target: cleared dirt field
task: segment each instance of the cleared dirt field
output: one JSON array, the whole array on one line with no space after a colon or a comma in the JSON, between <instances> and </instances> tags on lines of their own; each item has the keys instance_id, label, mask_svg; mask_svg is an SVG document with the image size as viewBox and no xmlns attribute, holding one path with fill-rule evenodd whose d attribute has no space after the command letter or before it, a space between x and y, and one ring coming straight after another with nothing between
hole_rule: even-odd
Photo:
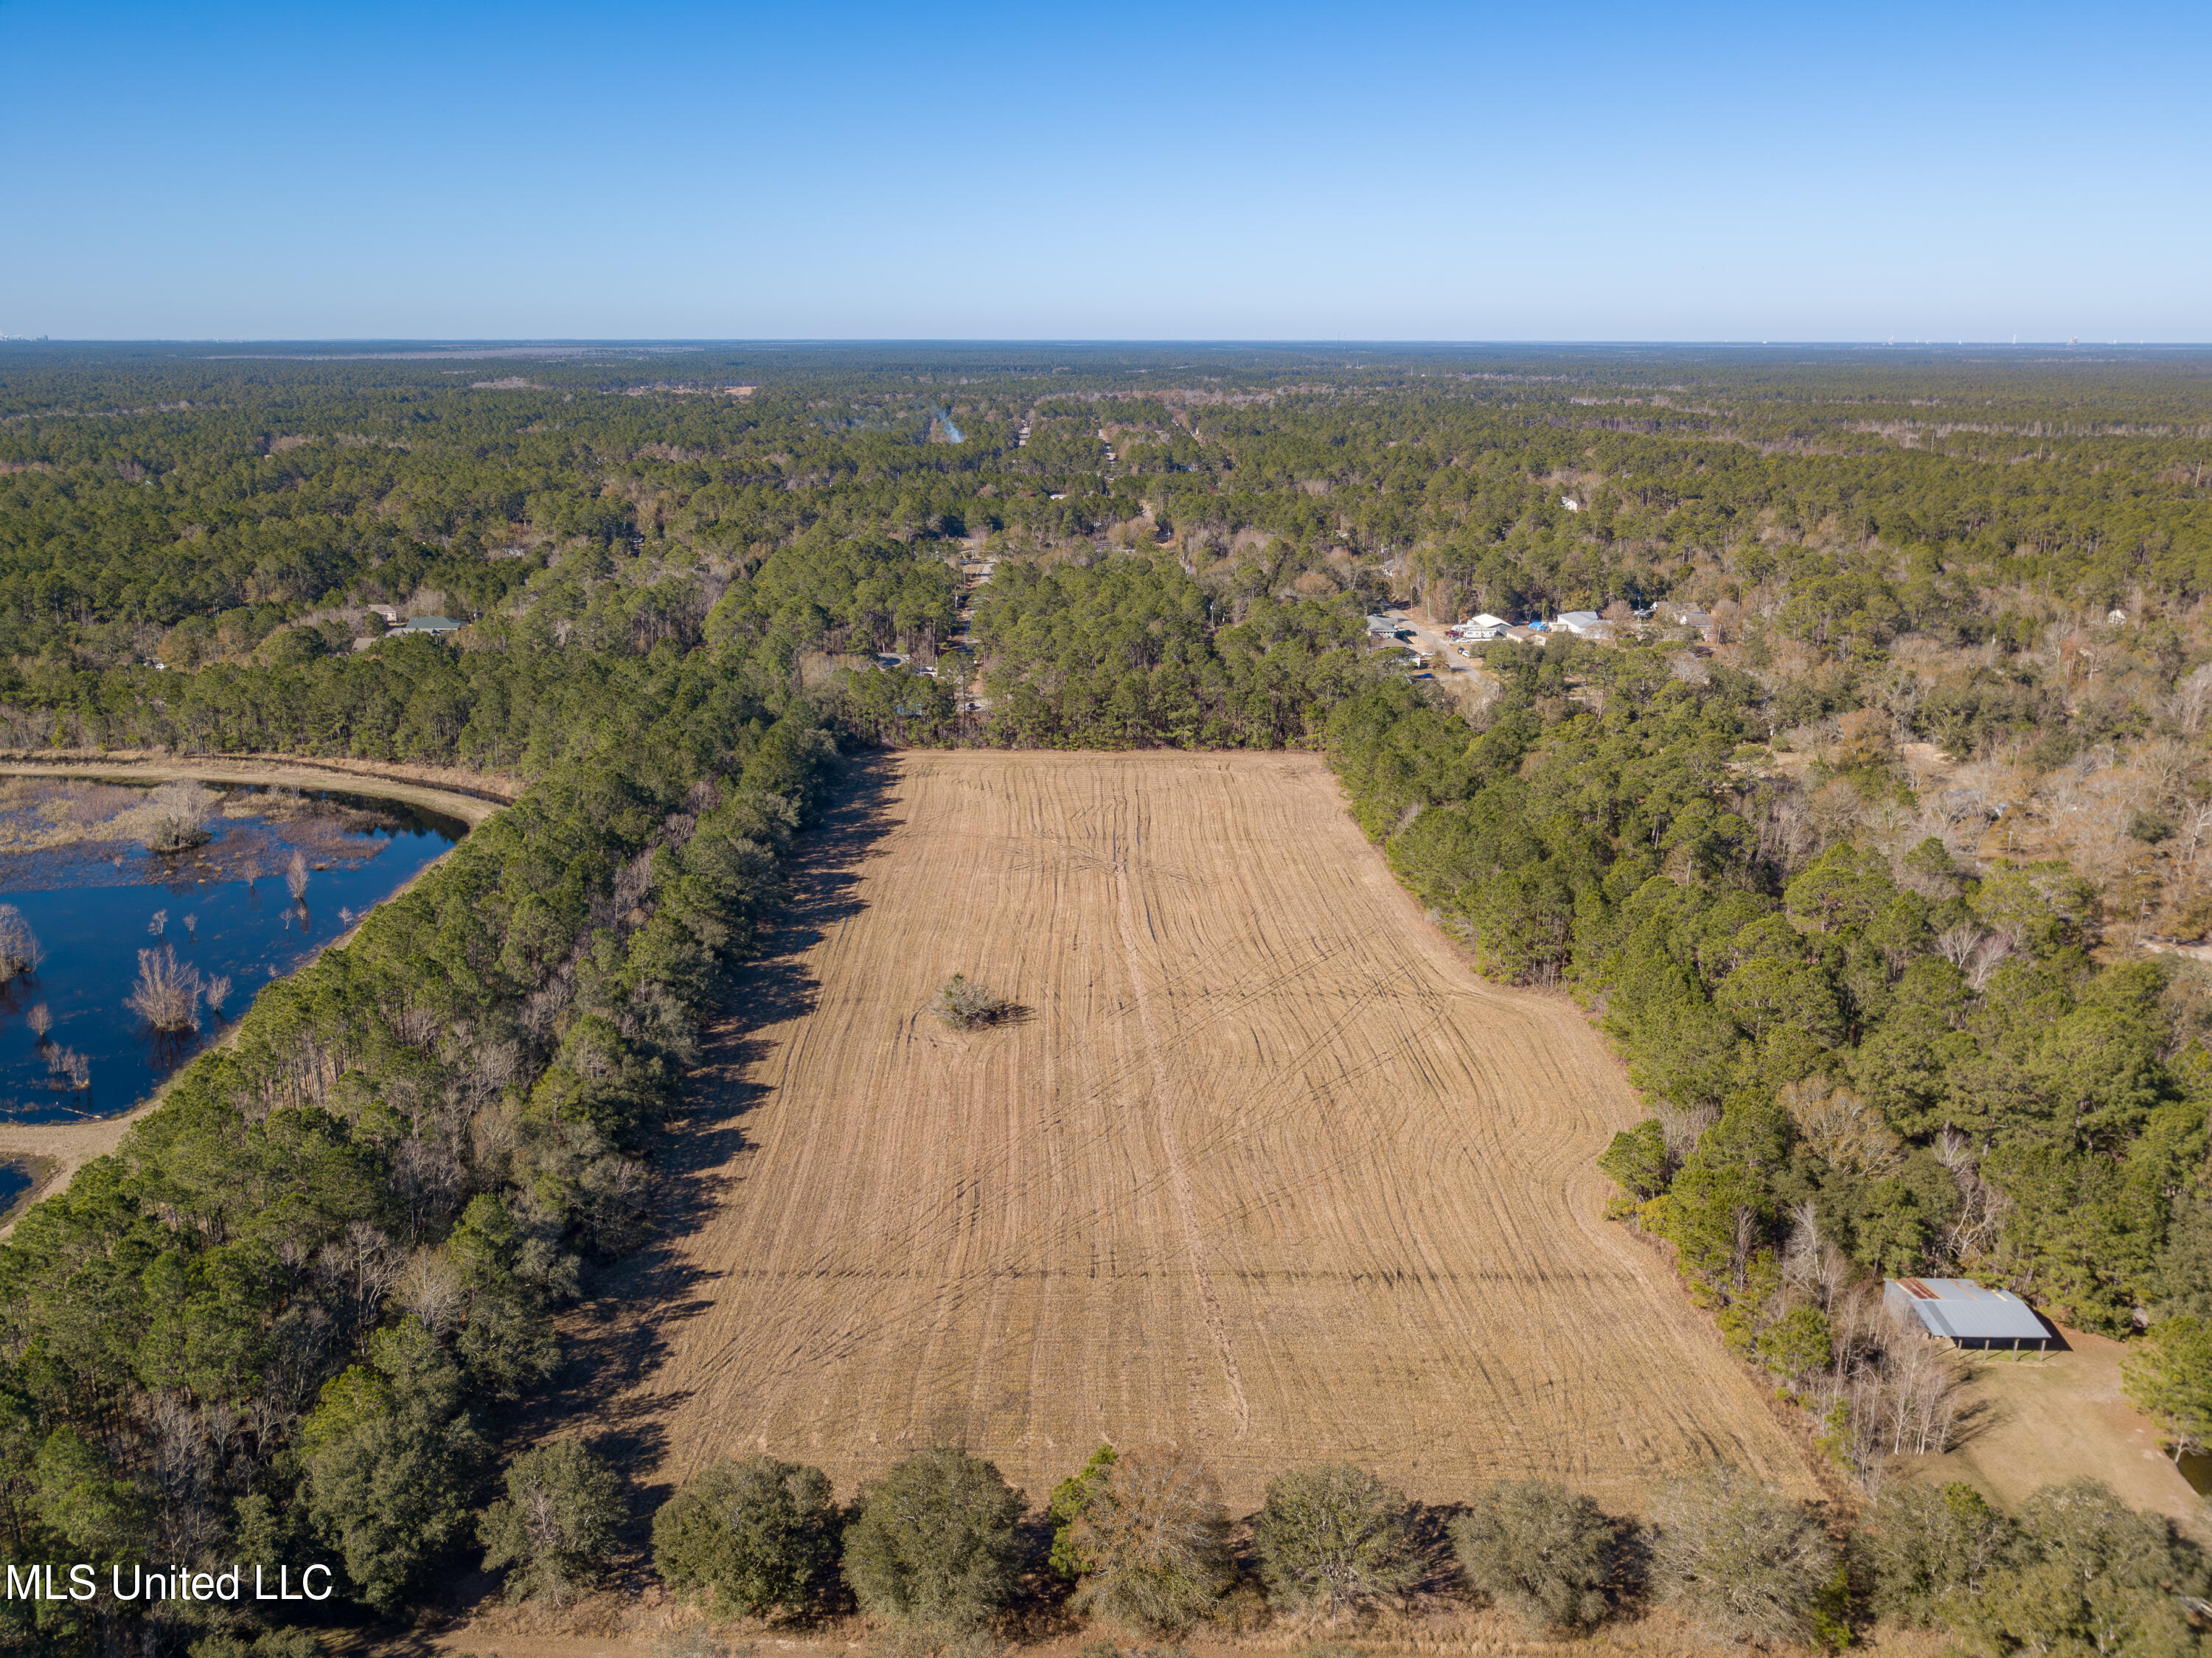
<instances>
[{"instance_id":1,"label":"cleared dirt field","mask_svg":"<svg viewBox=\"0 0 2212 1658\"><path fill-rule=\"evenodd\" d=\"M1590 1160L1638 1106L1601 1042L1566 1003L1485 985L1419 913L1347 817L1334 780L1312 756L942 754L903 756L834 842L804 951L762 966L757 995L783 998L766 1022L718 1034L724 1087L745 1111L694 1147L692 1220L664 1262L683 1289L648 1313L614 1411L665 1487L718 1455L763 1450L824 1466L844 1492L934 1436L963 1441L1038 1500L1098 1443L1178 1439L1201 1448L1234 1507L1255 1506L1271 1472L1323 1456L1354 1460L1435 1502L1492 1476L1551 1475L1628 1507L1658 1472L1720 1455L1810 1495L1804 1463L1657 1260L1599 1218L1608 1186ZM939 1027L925 1007L951 973L963 971L1022 1004L1014 1023L962 1035Z\"/></svg>"}]
</instances>

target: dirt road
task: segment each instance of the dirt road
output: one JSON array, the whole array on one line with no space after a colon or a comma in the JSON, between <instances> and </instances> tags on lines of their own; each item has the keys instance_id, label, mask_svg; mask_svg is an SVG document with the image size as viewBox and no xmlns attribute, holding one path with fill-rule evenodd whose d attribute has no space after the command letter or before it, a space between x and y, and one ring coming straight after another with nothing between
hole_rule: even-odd
<instances>
[{"instance_id":1,"label":"dirt road","mask_svg":"<svg viewBox=\"0 0 2212 1658\"><path fill-rule=\"evenodd\" d=\"M887 764L887 788L850 809L802 876L801 929L750 984L750 1020L718 1030L702 1082L722 1090L665 1172L690 1207L636 1286L641 1325L592 1374L648 1484L678 1481L720 1454L765 1451L824 1466L843 1491L935 1436L963 1441L1038 1499L1098 1443L1180 1439L1203 1450L1235 1505L1255 1505L1272 1472L1325 1457L1359 1461L1426 1500L1452 1499L1486 1477L1549 1475L1628 1506L1657 1472L1718 1454L1809 1494L1805 1467L1750 1384L1680 1296L1663 1265L1599 1218L1607 1186L1591 1159L1638 1106L1600 1039L1565 1002L1486 985L1423 918L1349 820L1333 779L1312 756L916 754ZM1016 999L1014 1023L961 1034L926 1014L933 992L957 971Z\"/></svg>"},{"instance_id":2,"label":"dirt road","mask_svg":"<svg viewBox=\"0 0 2212 1658\"><path fill-rule=\"evenodd\" d=\"M17 753L0 754L0 775L49 776L156 782L186 777L213 783L246 783L304 789L334 789L393 801L439 813L475 826L510 802L523 787L520 780L423 767L378 767L368 763L337 760L325 762L245 757L201 759L185 757L146 758L134 754L44 758Z\"/></svg>"}]
</instances>

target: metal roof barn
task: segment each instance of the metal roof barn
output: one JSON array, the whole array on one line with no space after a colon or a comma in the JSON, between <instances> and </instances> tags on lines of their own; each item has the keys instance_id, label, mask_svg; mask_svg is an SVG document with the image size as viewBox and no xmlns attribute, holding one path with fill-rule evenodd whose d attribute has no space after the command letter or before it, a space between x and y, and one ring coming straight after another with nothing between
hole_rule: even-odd
<instances>
[{"instance_id":1,"label":"metal roof barn","mask_svg":"<svg viewBox=\"0 0 2212 1658\"><path fill-rule=\"evenodd\" d=\"M1929 1335L1949 1340L1960 1347L2026 1346L2044 1349L2051 1338L2047 1326L2023 1301L2006 1290L1987 1289L1966 1280L1911 1278L1886 1280L1883 1307L1900 1325L1914 1319Z\"/></svg>"}]
</instances>

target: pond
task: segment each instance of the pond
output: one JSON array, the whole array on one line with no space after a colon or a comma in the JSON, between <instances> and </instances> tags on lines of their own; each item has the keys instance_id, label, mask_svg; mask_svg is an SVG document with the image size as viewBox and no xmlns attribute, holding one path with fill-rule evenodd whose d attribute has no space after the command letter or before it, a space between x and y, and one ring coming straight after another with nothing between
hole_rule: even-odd
<instances>
[{"instance_id":1,"label":"pond","mask_svg":"<svg viewBox=\"0 0 2212 1658\"><path fill-rule=\"evenodd\" d=\"M41 959L0 984L0 1121L52 1123L109 1117L131 1108L194 1054L222 1039L264 985L307 963L464 835L463 824L406 806L340 792L222 784L185 797L198 843L168 853L148 850L149 814L169 809L175 788L69 779L0 779L0 901L20 914L20 923L0 911L0 971L5 971L9 929L27 926Z\"/></svg>"}]
</instances>

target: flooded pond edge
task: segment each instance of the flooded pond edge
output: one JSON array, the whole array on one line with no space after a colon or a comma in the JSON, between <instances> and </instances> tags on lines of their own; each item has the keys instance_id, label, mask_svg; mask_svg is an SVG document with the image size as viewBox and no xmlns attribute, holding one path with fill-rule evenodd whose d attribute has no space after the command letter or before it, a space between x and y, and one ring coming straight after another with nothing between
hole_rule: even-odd
<instances>
[{"instance_id":1,"label":"flooded pond edge","mask_svg":"<svg viewBox=\"0 0 2212 1658\"><path fill-rule=\"evenodd\" d=\"M70 758L54 760L0 760L0 776L37 776L92 782L158 783L182 777L215 783L288 787L386 801L448 817L471 832L512 802L372 773L298 764L223 762L201 765L180 759L138 760ZM166 1081L152 1095L122 1114L87 1122L46 1124L0 1124L0 1161L30 1167L33 1184L0 1214L0 1242L5 1241L18 1220L38 1201L65 1192L82 1163L114 1151L132 1126L161 1106L171 1085ZM400 896L451 856L451 850L427 863L384 900ZM358 923L325 946L325 949L344 949L358 931ZM216 1045L228 1045L236 1039L236 1026Z\"/></svg>"}]
</instances>

